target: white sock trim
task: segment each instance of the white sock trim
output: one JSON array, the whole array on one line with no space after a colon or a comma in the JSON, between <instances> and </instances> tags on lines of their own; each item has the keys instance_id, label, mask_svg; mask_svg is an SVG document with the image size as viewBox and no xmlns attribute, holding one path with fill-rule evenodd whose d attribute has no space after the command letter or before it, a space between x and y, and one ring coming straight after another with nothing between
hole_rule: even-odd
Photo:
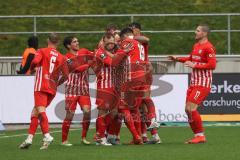
<instances>
[{"instance_id":1,"label":"white sock trim","mask_svg":"<svg viewBox=\"0 0 240 160\"><path fill-rule=\"evenodd\" d=\"M195 134L195 138L197 136L204 136L204 133L202 132Z\"/></svg>"}]
</instances>

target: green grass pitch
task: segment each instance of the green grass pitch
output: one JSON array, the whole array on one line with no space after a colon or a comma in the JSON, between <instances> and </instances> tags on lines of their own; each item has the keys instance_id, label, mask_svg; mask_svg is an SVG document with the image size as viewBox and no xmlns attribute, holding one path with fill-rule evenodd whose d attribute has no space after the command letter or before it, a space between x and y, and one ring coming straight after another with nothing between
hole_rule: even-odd
<instances>
[{"instance_id":1,"label":"green grass pitch","mask_svg":"<svg viewBox=\"0 0 240 160\"><path fill-rule=\"evenodd\" d=\"M239 150L240 142L240 128L238 127L227 126L223 127L217 126L212 127L206 127L206 133L208 142L204 144L192 145L184 144L184 141L192 136L190 129L187 127L164 127L160 128L159 133L163 142L162 144L154 145L127 145L131 138L129 131L125 128L122 128L121 133L121 142L124 144L117 146L96 146L93 142L93 135L96 130L91 129L88 134L88 139L92 141L92 145L86 146L80 143L81 132L80 129L71 130L69 136L69 141L75 144L71 147L65 147L60 145L61 135L61 129L50 129L55 132L51 134L55 139L48 149L43 151L39 149L42 143L42 134L37 134L34 139L33 144L28 150L22 150L18 149L18 145L27 137L23 134L27 132L26 130L8 131L0 134L0 160L39 160L37 159L45 160L75 160L79 159L84 160L148 160L192 160L226 160L239 159L240 154Z\"/></svg>"}]
</instances>

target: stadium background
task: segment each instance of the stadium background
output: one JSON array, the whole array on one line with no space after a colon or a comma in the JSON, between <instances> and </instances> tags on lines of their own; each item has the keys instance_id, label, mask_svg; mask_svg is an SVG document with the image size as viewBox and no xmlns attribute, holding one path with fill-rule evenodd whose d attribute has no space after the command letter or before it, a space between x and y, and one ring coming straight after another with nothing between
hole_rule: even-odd
<instances>
[{"instance_id":1,"label":"stadium background","mask_svg":"<svg viewBox=\"0 0 240 160\"><path fill-rule=\"evenodd\" d=\"M203 13L239 13L239 1L233 0L154 0L150 1L144 0L135 0L131 1L123 0L107 0L103 1L95 0L65 0L61 1L55 0L38 0L34 1L28 0L12 0L10 4L8 1L1 1L1 6L0 15L69 15L106 14L158 14ZM226 16L211 16L207 17L203 16L195 16L191 17L137 17L133 20L140 22L142 25L143 30L150 30L154 31L159 30L165 31L170 30L194 30L196 26L199 22L209 24L212 30L226 30L228 29ZM42 32L47 31L103 31L108 23L115 23L121 28L131 22L129 17L113 17L108 18L41 18L37 19L37 30ZM169 54L187 54L191 48L193 41L193 33L146 33L147 36L151 37L151 41L150 54L154 55ZM21 42L25 42L29 35L17 35L11 34L1 35L0 33L0 44L1 56L20 56L25 45L25 43L18 43ZM0 32L25 32L33 31L33 18L20 18L18 19L0 19ZM217 48L218 54L227 54L227 33L218 32L210 34L210 38ZM93 49L103 33L99 34L77 34L82 47ZM238 43L239 32L233 32L231 35L231 49L232 53L240 53L240 47ZM240 16L233 16L231 19L231 29L235 30L239 29L240 23ZM46 34L40 34L40 47L44 46L46 37ZM63 46L59 50L64 51Z\"/></svg>"},{"instance_id":2,"label":"stadium background","mask_svg":"<svg viewBox=\"0 0 240 160\"><path fill-rule=\"evenodd\" d=\"M17 145L23 140L26 130L17 130L0 133L0 157L7 159L31 159L35 158L62 159L72 158L91 159L179 159L230 159L234 159L239 156L237 148L239 140L239 122L233 123L205 123L206 126L212 126L205 128L209 141L206 145L194 146L187 146L182 143L187 136L190 136L190 130L186 127L162 127L159 132L165 144L157 146L123 146L116 148L99 148L95 146L87 147L79 144L79 130L73 130L70 136L72 141L76 143L74 147L67 149L59 146L60 138L60 134L57 128L52 129L57 142L55 142L48 152L43 154L37 150L40 144L41 136L37 134L32 150L28 152L21 152L17 149ZM123 0L119 1L109 0L102 1L94 0L38 0L34 1L26 0L25 1L19 0L6 1L0 0L0 16L19 15L74 15L117 14L180 14L229 13L239 13L240 4L238 0L151 0L153 1L141 0L129 1ZM208 23L212 30L228 30L228 20L227 16L211 16L207 17L203 16L185 17L134 17L134 21L141 22L143 30L159 30L163 31L176 30L194 30L198 23ZM103 31L108 23L115 23L121 28L131 22L131 17L111 17L109 18L41 18L37 19L37 31L41 32L62 31ZM16 19L0 18L0 55L5 57L12 56L20 56L26 46L26 41L30 34L14 34L6 32L33 32L33 19L23 18ZM190 32L184 33L144 33L151 38L150 55L188 54L194 42L193 40L194 34ZM221 74L221 69L225 72L234 72L229 78L232 83L239 85L238 79L239 75L239 59L240 47L239 42L240 32L231 32L231 54L236 57L220 57L220 64L223 60L222 67L216 71ZM209 38L216 47L218 55L228 55L228 32L212 32ZM102 33L95 34L76 34L80 41L80 46L92 49L94 48L102 35ZM240 30L240 16L231 16L231 30ZM37 34L40 39L40 47L44 47L47 34ZM123 142L127 142L130 137L128 132L123 128L122 135ZM179 72L184 73L189 71L180 69L180 66L176 65L174 72ZM221 84L228 75L220 75L221 80L217 83ZM233 95L235 96L227 95L227 97L233 97L238 100L239 92ZM230 67L224 66L226 58ZM65 51L61 46L60 51L64 53ZM93 135L94 130L91 130L89 135ZM219 125L222 127L211 127ZM67 34L60 34L63 37ZM224 67L229 69L224 71Z\"/></svg>"}]
</instances>

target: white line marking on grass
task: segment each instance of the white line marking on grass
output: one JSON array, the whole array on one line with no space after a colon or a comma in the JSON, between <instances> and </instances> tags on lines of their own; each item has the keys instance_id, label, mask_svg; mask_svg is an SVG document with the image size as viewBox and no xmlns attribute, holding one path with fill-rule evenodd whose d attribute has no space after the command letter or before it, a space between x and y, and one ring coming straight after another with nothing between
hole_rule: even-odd
<instances>
[{"instance_id":1,"label":"white line marking on grass","mask_svg":"<svg viewBox=\"0 0 240 160\"><path fill-rule=\"evenodd\" d=\"M23 136L27 136L29 134L18 134L16 135L2 136L1 135L0 139L7 138L19 137ZM50 132L51 133L58 133L62 132L62 130L59 130ZM74 131L79 130L81 129L70 129L70 131ZM41 133L43 132L39 132L35 133L35 135L43 134Z\"/></svg>"}]
</instances>

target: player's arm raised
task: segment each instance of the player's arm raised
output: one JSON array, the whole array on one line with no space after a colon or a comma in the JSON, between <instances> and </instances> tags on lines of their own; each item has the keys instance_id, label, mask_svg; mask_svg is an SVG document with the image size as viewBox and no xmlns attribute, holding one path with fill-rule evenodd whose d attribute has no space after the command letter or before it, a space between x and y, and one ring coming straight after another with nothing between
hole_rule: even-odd
<instances>
[{"instance_id":1,"label":"player's arm raised","mask_svg":"<svg viewBox=\"0 0 240 160\"><path fill-rule=\"evenodd\" d=\"M150 40L148 37L141 35L139 36L134 36L134 39L141 43L146 44L148 44Z\"/></svg>"},{"instance_id":2,"label":"player's arm raised","mask_svg":"<svg viewBox=\"0 0 240 160\"><path fill-rule=\"evenodd\" d=\"M128 51L129 53L132 49L133 45L129 43L129 44L124 47L123 49L119 49L115 54L111 54L113 53L107 51L105 52L106 56L107 57L103 59L103 62L106 64L113 66L117 66L128 54Z\"/></svg>"}]
</instances>

